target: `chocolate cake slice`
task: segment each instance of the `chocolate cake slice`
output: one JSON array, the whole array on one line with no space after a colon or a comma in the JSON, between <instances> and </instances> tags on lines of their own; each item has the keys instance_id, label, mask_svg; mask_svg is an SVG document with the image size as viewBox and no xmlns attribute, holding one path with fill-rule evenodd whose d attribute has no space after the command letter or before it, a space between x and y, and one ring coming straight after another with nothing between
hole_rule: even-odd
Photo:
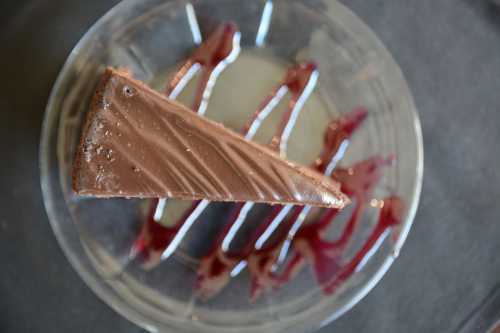
<instances>
[{"instance_id":1,"label":"chocolate cake slice","mask_svg":"<svg viewBox=\"0 0 500 333\"><path fill-rule=\"evenodd\" d=\"M74 164L73 175L73 190L80 195L106 198L113 197L130 197L151 198L168 197L189 200L206 199L212 201L248 201L275 204L295 204L342 208L350 201L341 193L339 184L309 168L299 166L282 158L278 154L266 147L246 140L241 136L219 124L201 117L182 105L165 97L133 78L125 71L108 68L103 75L92 102Z\"/></svg>"}]
</instances>

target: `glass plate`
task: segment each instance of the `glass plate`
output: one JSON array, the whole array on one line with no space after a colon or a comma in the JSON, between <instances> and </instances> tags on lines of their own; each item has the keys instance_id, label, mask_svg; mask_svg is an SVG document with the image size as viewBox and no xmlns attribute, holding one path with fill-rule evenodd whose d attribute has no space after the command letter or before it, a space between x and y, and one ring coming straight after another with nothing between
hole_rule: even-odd
<instances>
[{"instance_id":1,"label":"glass plate","mask_svg":"<svg viewBox=\"0 0 500 333\"><path fill-rule=\"evenodd\" d=\"M150 331L199 332L301 332L313 330L337 318L353 306L374 287L398 255L410 229L416 210L420 193L423 168L423 155L420 125L411 94L398 66L376 36L352 13L336 1L272 1L214 0L186 1L142 0L124 1L111 10L88 31L71 53L54 86L46 111L41 144L41 181L46 209L55 234L70 262L95 293L122 315ZM153 269L144 269L140 261L131 258L130 249L144 221L148 201L123 199L103 200L78 198L71 191L71 166L83 120L100 74L105 66L128 67L138 78L160 90L170 76L196 47L196 43L225 21L236 22L241 32L241 55L219 77L205 115L237 130L282 77L287 67L301 60L314 59L319 69L318 85L306 103L289 141L289 159L309 165L320 152L325 124L362 105L369 111L368 119L352 138L341 165L346 166L373 156L395 156L397 162L383 171L383 176L373 192L373 199L356 228L348 247L349 253L339 262L348 262L376 225L378 216L377 200L393 195L401 198L405 204L404 218L398 226L391 228L342 284L328 294L316 280L310 267L305 267L295 277L279 288L269 290L256 299L249 298L250 277L246 270L238 274L214 297L203 299L196 294L197 267L230 213L231 205L212 204L189 231L176 252ZM264 124L254 140L265 144L280 117L278 109ZM162 222L167 225L186 207L185 203L172 201ZM238 237L244 240L260 217L251 215ZM188 103L192 97L189 85L178 100ZM336 237L342 221L328 230L328 237Z\"/></svg>"}]
</instances>

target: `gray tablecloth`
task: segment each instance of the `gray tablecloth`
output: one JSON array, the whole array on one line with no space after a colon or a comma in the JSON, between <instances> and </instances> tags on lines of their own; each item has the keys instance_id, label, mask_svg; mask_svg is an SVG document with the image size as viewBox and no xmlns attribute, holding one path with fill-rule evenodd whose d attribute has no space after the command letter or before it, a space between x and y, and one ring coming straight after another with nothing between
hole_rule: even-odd
<instances>
[{"instance_id":1,"label":"gray tablecloth","mask_svg":"<svg viewBox=\"0 0 500 333\"><path fill-rule=\"evenodd\" d=\"M496 283L500 280L500 174L500 11L486 0L345 0L343 2L369 24L387 46L401 66L414 93L422 121L426 154L425 179L421 205L412 231L400 257L379 285L355 308L321 332L484 332L498 303ZM5 1L0 2L0 61L2 72L0 89L0 332L143 332L122 318L94 296L67 262L55 240L43 209L39 185L38 148L41 121L49 92L61 66L71 49L91 24L114 4L116 0L69 1L55 0Z\"/></svg>"}]
</instances>

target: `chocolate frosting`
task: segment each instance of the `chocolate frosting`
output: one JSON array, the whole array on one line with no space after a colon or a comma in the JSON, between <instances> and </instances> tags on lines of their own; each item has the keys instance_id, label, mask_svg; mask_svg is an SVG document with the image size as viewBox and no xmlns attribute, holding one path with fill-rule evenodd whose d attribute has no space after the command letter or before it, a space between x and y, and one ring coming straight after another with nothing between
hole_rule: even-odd
<instances>
[{"instance_id":1,"label":"chocolate frosting","mask_svg":"<svg viewBox=\"0 0 500 333\"><path fill-rule=\"evenodd\" d=\"M189 200L204 199L212 201L247 201L271 203L312 205L336 208L343 208L350 201L341 192L338 183L308 168L299 166L282 158L269 148L246 140L241 136L219 124L201 117L175 101L166 98L137 80L132 79L127 72L108 68L104 74L93 100L83 132L73 171L73 190L80 195L100 197L170 197Z\"/></svg>"}]
</instances>

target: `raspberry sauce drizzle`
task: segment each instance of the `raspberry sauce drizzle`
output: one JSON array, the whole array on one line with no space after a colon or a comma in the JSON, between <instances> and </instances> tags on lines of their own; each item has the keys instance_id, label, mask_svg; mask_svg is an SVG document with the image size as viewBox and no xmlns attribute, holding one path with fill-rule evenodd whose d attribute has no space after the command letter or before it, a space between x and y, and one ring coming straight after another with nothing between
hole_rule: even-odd
<instances>
[{"instance_id":1,"label":"raspberry sauce drizzle","mask_svg":"<svg viewBox=\"0 0 500 333\"><path fill-rule=\"evenodd\" d=\"M282 285L292 280L306 264L310 264L316 277L318 284L322 286L325 292L333 291L330 286L332 280L342 271L341 258L345 251L361 218L369 200L371 192L380 179L382 167L389 165L392 159L383 159L375 157L359 163L351 168L337 170L333 176L341 182L343 190L347 191L355 202L353 210L340 237L334 241L327 241L325 234L327 229L338 215L338 210L326 210L318 220L301 228L294 237L292 246L294 253L280 273L276 272L277 268L275 264L279 254L279 246L275 244L251 255L248 260L249 271L252 278L250 297L253 301L264 292ZM361 261L372 248L375 242L369 239L361 250L365 255L358 254L353 262ZM294 221L301 213L300 206L291 217L289 221ZM382 206L384 201L377 201ZM346 173L350 177L343 177ZM343 279L348 277L345 273ZM350 265L358 267L354 263ZM379 237L374 235L370 238Z\"/></svg>"},{"instance_id":2,"label":"raspberry sauce drizzle","mask_svg":"<svg viewBox=\"0 0 500 333\"><path fill-rule=\"evenodd\" d=\"M269 286L274 284L269 275L276 261L280 246L286 239L291 228L304 210L304 205L293 208L292 219L288 220L285 227L285 232L278 236L278 240L270 244L265 244L259 250L256 245L269 228L276 222L280 223L289 211L285 206L274 206L264 222L258 227L243 251L238 254L230 253L224 247L223 240L237 221L239 214L238 210L234 211L230 221L213 244L212 249L207 256L202 258L198 272L197 289L198 295L204 298L211 297L229 282L231 276L236 276L246 265L252 278L252 287L251 298L255 299L260 290L259 286ZM353 132L360 126L366 117L367 111L363 108L359 108L335 121L329 125L325 135L325 141L323 150L320 156L315 162L314 167L319 171L325 172L332 161L338 161L343 153L339 148L348 141ZM213 274L212 266L217 266L217 274Z\"/></svg>"},{"instance_id":3,"label":"raspberry sauce drizzle","mask_svg":"<svg viewBox=\"0 0 500 333\"><path fill-rule=\"evenodd\" d=\"M356 164L350 168L336 170L333 176L342 184L342 189L353 201L353 210L340 237L334 241L327 240L325 234L330 225L334 222L338 214L338 210L326 210L317 221L301 228L297 233L293 241L294 256L284 268L281 275L275 276L277 285L285 283L294 277L306 263L310 263L313 269L318 283L323 286L330 281L340 269L340 262L353 235L356 227L360 221L371 200L372 191L378 183L382 175L382 168L392 163L393 157L386 159L378 157L373 157ZM383 202L377 201L381 206Z\"/></svg>"},{"instance_id":4,"label":"raspberry sauce drizzle","mask_svg":"<svg viewBox=\"0 0 500 333\"><path fill-rule=\"evenodd\" d=\"M283 116L277 134L273 137L274 147L286 148L286 142L290 133L290 129L296 121L298 115L305 101L317 82L317 72L316 65L311 62L303 62L288 70L284 79L261 104L259 108L250 118L242 129L242 134L248 139L252 139L264 120L274 109L289 90L292 95L287 110ZM148 216L140 234L134 245L131 253L135 254L140 253L145 261L145 267L153 267L163 259L171 255L190 226L209 204L206 200L194 202L192 206L174 226L170 227L163 226L157 222L157 211L153 210ZM246 203L235 204L235 211L240 212ZM154 201L153 206L158 208L158 201ZM147 247L150 243L155 243L155 247ZM159 240L154 240L157 232ZM153 229L155 233L151 233Z\"/></svg>"},{"instance_id":5,"label":"raspberry sauce drizzle","mask_svg":"<svg viewBox=\"0 0 500 333\"><path fill-rule=\"evenodd\" d=\"M405 213L405 206L401 198L395 196L391 196L380 201L381 208L377 225L375 227L370 235L362 247L348 263L340 266L340 269L334 277L323 286L323 289L326 294L331 294L356 271L360 269L363 264L370 258L373 252L377 249L377 245L390 230L392 228L400 225L403 220Z\"/></svg>"},{"instance_id":6,"label":"raspberry sauce drizzle","mask_svg":"<svg viewBox=\"0 0 500 333\"><path fill-rule=\"evenodd\" d=\"M198 82L192 108L201 115L205 113L208 100L216 80L222 71L231 63L236 59L240 52L240 33L237 26L233 22L229 22L220 25L209 37L206 41L202 43L180 68L166 87L166 95L175 99L185 86L194 76L197 72L201 70L201 76Z\"/></svg>"}]
</instances>

